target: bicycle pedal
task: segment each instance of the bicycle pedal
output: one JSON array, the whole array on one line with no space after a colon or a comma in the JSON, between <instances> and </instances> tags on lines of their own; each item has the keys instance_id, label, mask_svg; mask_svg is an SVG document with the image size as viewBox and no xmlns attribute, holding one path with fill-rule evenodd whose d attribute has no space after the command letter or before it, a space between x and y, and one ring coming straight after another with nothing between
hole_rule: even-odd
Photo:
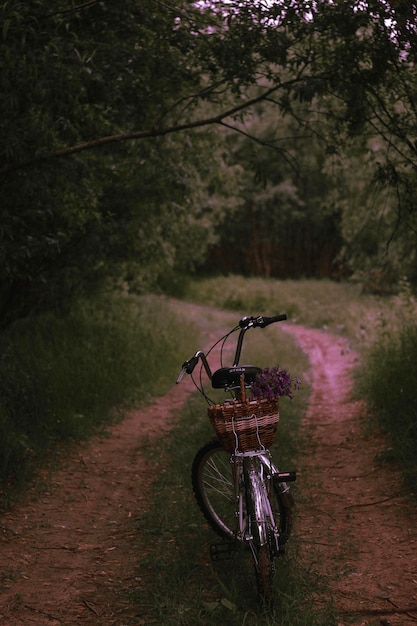
<instances>
[{"instance_id":1,"label":"bicycle pedal","mask_svg":"<svg viewBox=\"0 0 417 626\"><path fill-rule=\"evenodd\" d=\"M280 472L273 475L273 479L278 482L292 482L296 480L296 471L291 471L287 472Z\"/></svg>"},{"instance_id":2,"label":"bicycle pedal","mask_svg":"<svg viewBox=\"0 0 417 626\"><path fill-rule=\"evenodd\" d=\"M210 556L212 561L230 560L231 556L232 548L232 544L227 542L220 543L214 543L210 544Z\"/></svg>"}]
</instances>

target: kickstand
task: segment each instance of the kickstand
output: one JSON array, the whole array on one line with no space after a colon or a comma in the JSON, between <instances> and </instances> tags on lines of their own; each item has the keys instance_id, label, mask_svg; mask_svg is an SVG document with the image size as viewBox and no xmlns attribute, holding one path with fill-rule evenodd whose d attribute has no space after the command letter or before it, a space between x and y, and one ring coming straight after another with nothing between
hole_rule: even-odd
<instances>
[{"instance_id":1,"label":"kickstand","mask_svg":"<svg viewBox=\"0 0 417 626\"><path fill-rule=\"evenodd\" d=\"M232 546L231 542L223 542L219 543L214 543L210 544L210 556L212 561L226 560L230 560L231 556Z\"/></svg>"}]
</instances>

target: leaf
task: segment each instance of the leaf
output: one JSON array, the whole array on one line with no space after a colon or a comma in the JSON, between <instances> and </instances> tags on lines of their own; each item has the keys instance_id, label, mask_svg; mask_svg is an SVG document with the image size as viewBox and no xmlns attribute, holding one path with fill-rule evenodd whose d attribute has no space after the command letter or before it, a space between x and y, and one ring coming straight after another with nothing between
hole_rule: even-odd
<instances>
[{"instance_id":1,"label":"leaf","mask_svg":"<svg viewBox=\"0 0 417 626\"><path fill-rule=\"evenodd\" d=\"M7 37L7 36L11 21L10 19L6 19L4 22L2 32L3 40L5 41Z\"/></svg>"},{"instance_id":2,"label":"leaf","mask_svg":"<svg viewBox=\"0 0 417 626\"><path fill-rule=\"evenodd\" d=\"M226 608L232 612L236 612L237 608L235 604L230 601L226 598L222 598L221 600L221 604Z\"/></svg>"},{"instance_id":3,"label":"leaf","mask_svg":"<svg viewBox=\"0 0 417 626\"><path fill-rule=\"evenodd\" d=\"M203 600L203 605L206 611L212 612L218 608L219 607L219 603L217 601L209 602L204 602Z\"/></svg>"}]
</instances>

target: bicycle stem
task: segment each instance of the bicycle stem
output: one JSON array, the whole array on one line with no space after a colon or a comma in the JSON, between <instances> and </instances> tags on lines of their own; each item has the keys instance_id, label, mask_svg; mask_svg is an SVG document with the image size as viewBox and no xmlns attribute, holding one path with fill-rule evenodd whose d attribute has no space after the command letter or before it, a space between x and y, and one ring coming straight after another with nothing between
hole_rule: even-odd
<instances>
[{"instance_id":1,"label":"bicycle stem","mask_svg":"<svg viewBox=\"0 0 417 626\"><path fill-rule=\"evenodd\" d=\"M233 366L238 366L241 354L241 352L244 336L249 327L250 326L242 328L241 328L238 339L236 349Z\"/></svg>"}]
</instances>

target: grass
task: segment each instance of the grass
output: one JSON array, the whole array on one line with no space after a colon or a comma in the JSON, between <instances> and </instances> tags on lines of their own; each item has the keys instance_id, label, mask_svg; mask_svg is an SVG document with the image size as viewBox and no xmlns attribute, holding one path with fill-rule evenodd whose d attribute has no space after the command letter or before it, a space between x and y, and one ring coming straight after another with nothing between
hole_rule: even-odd
<instances>
[{"instance_id":1,"label":"grass","mask_svg":"<svg viewBox=\"0 0 417 626\"><path fill-rule=\"evenodd\" d=\"M153 488L153 497L149 510L136 520L141 538L139 570L145 573L141 585L131 597L144 624L173 625L203 624L209 626L222 624L256 626L278 624L282 626L330 626L335 623L331 603L320 612L312 609L311 590L327 590L325 581L317 579L317 573L298 563L296 538L289 542L288 557L279 560L275 583L275 610L271 612L258 604L255 578L250 554L243 550L232 551L231 560L212 562L209 556L210 544L219 540L209 527L197 507L191 490L190 469L197 450L214 436L206 413L207 405L198 394L191 396L178 419L177 425L157 446L144 448L150 462L160 467ZM275 364L278 358L292 373L301 375L309 367L305 355L298 349L292 337L282 332L277 325L267 329L250 331L243 361L256 363L262 366ZM281 403L281 415L276 444L272 449L275 461L284 469L295 469L297 448L302 437L299 427L309 393L309 386L305 383L292 400L283 399ZM225 327L230 326L230 314Z\"/></svg>"},{"instance_id":2,"label":"grass","mask_svg":"<svg viewBox=\"0 0 417 626\"><path fill-rule=\"evenodd\" d=\"M0 494L3 498L3 505L7 505L7 498L14 494L57 441L86 438L97 429L118 418L118 408L131 402L139 403L146 400L152 395L162 394L168 389L178 370L178 351L192 350L194 334L190 324L186 337L182 335L173 315L169 314L170 326L166 324L168 306L163 299L125 297L97 302L82 302L65 319L50 315L23 321L14 325L0 339Z\"/></svg>"},{"instance_id":3,"label":"grass","mask_svg":"<svg viewBox=\"0 0 417 626\"><path fill-rule=\"evenodd\" d=\"M395 462L401 465L406 484L417 494L417 356L417 326L408 326L399 332L389 336L373 347L367 356L366 363L366 376L358 375L358 388L367 399L369 405L378 417L378 423L389 433L392 445L383 456L387 462Z\"/></svg>"},{"instance_id":4,"label":"grass","mask_svg":"<svg viewBox=\"0 0 417 626\"><path fill-rule=\"evenodd\" d=\"M279 281L231 277L192 282L185 298L216 307L227 307L229 312L206 311L191 319L187 308L163 298L121 298L93 304L83 303L65 320L49 316L16 324L0 337L0 477L5 501L57 441L84 438L120 416L115 407L146 401L152 394L163 394L175 379L180 363L204 344L198 336L199 315L206 315L214 329L231 327L242 314L273 314L286 311L291 321L345 335L363 355L363 367L358 373L359 391L367 397L384 427L391 432L393 447L392 457L402 461L410 483L415 484L417 449L415 391L416 387L417 335L414 324L416 305L407 289L395 298L383 299L361 294L359 286L338 284L327 281ZM287 558L278 561L276 588L276 613L267 612L258 606L251 563L246 554L237 552L230 562L212 563L208 557L209 544L216 540L195 505L190 485L190 468L195 451L212 436L202 399L193 396L179 417L177 427L154 447L147 448L155 473L154 496L148 510L137 519L138 527L147 540L138 547L143 575L142 585L131 598L148 624L228 624L232 625L331 626L335 623L330 600L322 611L316 611L311 602L312 593L327 597L326 581L318 580L313 568L298 565L296 539L290 541ZM289 336L276 325L263 331L250 331L242 360L261 365L280 365L305 380L308 363ZM296 469L297 452L304 440L299 424L310 391L305 383L293 401L282 400L280 424L274 458L283 469Z\"/></svg>"},{"instance_id":5,"label":"grass","mask_svg":"<svg viewBox=\"0 0 417 626\"><path fill-rule=\"evenodd\" d=\"M406 286L398 296L387 298L364 294L359 284L334 282L329 280L282 280L229 276L191 281L189 285L185 298L210 305L247 314L270 314L286 313L290 321L321 329L348 337L356 348L362 350L374 344L387 329L400 329L406 320L414 319L416 309L415 304L411 298Z\"/></svg>"}]
</instances>

